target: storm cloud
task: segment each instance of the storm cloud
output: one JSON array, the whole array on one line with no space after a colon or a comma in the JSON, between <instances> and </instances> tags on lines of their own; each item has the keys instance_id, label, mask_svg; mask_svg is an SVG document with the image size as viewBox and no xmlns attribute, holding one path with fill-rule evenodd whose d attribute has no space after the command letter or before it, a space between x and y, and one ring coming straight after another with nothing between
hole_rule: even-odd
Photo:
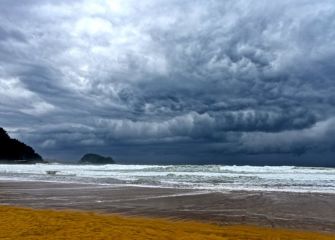
<instances>
[{"instance_id":1,"label":"storm cloud","mask_svg":"<svg viewBox=\"0 0 335 240\"><path fill-rule=\"evenodd\" d=\"M307 159L316 155L326 159L328 165L335 165L331 158L335 150L335 60L335 4L333 0L316 1L312 0L254 1L245 0L175 1L91 0L61 1L41 0L13 1L1 0L0 8L0 125L8 130L11 136L19 138L32 145L47 158L72 160L89 150L113 155L122 162L158 162L162 159L174 162L218 163L226 160L238 164L240 158L257 157L263 162L271 158L281 159L288 156Z\"/></svg>"}]
</instances>

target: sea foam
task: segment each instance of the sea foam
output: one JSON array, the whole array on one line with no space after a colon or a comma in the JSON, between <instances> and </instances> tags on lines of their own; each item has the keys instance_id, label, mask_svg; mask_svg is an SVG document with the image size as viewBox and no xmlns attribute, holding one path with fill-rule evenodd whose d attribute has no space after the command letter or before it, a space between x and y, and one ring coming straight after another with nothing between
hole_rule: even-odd
<instances>
[{"instance_id":1,"label":"sea foam","mask_svg":"<svg viewBox=\"0 0 335 240\"><path fill-rule=\"evenodd\" d=\"M261 167L253 166L234 166L212 165L121 165L117 164L109 165L77 165L55 164L37 164L33 165L0 165L0 180L31 181L46 181L86 183L125 186L146 186L193 189L212 191L228 191L237 190L260 191L314 192L329 193L335 193L335 169L329 168L316 168L285 166L276 167L268 166ZM56 171L55 175L46 174L49 171Z\"/></svg>"}]
</instances>

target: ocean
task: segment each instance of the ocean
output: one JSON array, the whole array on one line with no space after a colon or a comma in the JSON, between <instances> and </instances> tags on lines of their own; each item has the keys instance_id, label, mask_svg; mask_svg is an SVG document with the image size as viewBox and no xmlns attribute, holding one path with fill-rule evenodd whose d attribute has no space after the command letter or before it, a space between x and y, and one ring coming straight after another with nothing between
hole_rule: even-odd
<instances>
[{"instance_id":1,"label":"ocean","mask_svg":"<svg viewBox=\"0 0 335 240\"><path fill-rule=\"evenodd\" d=\"M255 166L235 166L213 165L120 165L116 164L110 165L77 165L55 164L15 165L10 165L2 164L0 167L0 180L23 181L38 181L80 183L120 186L137 186L188 189L196 189L210 191L238 191L242 190L253 191L268 191L301 192L335 193L335 168L311 168L305 167L283 166L278 167L268 166L261 167ZM47 171L56 171L55 175L47 174Z\"/></svg>"}]
</instances>

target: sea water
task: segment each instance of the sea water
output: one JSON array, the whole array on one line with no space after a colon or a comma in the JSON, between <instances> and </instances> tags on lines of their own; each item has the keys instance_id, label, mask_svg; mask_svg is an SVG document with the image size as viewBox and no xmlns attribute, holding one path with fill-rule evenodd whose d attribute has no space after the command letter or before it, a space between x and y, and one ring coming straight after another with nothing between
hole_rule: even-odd
<instances>
[{"instance_id":1,"label":"sea water","mask_svg":"<svg viewBox=\"0 0 335 240\"><path fill-rule=\"evenodd\" d=\"M45 181L110 185L125 186L137 186L190 189L201 189L209 191L232 191L236 190L261 191L313 192L326 193L335 193L335 168L316 168L285 166L276 167L268 166L261 167L253 166L235 166L213 165L121 165L117 164L109 165L77 165L55 164L15 165L8 165L4 164L0 166L0 180L29 181ZM56 171L55 175L48 174L47 171Z\"/></svg>"}]
</instances>

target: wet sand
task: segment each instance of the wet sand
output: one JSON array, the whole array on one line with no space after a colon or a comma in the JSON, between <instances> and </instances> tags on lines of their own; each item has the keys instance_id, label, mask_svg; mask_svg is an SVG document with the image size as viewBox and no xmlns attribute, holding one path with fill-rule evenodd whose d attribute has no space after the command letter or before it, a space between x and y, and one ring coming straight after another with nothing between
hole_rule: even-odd
<instances>
[{"instance_id":1,"label":"wet sand","mask_svg":"<svg viewBox=\"0 0 335 240\"><path fill-rule=\"evenodd\" d=\"M296 231L284 229L276 229L252 226L219 226L215 224L208 224L192 221L175 221L157 218L137 217L129 217L107 214L100 214L92 212L42 210L12 207L0 206L0 239L6 239L10 240L25 239L43 240L52 239L82 240L84 239L105 240L109 239L140 240L205 240L267 240L271 239L290 240L333 240L335 235L323 233L316 233L305 231Z\"/></svg>"},{"instance_id":2,"label":"wet sand","mask_svg":"<svg viewBox=\"0 0 335 240\"><path fill-rule=\"evenodd\" d=\"M222 225L240 224L265 226L267 227L319 231L335 233L335 194L301 193L269 192L249 192L243 191L223 192L208 192L192 190L183 190L164 188L157 188L114 186L60 183L36 182L22 182L0 181L0 205L14 205L46 209L67 209L86 210L104 213L119 213L125 215L149 216L188 220L199 220L205 222L213 222Z\"/></svg>"}]
</instances>

